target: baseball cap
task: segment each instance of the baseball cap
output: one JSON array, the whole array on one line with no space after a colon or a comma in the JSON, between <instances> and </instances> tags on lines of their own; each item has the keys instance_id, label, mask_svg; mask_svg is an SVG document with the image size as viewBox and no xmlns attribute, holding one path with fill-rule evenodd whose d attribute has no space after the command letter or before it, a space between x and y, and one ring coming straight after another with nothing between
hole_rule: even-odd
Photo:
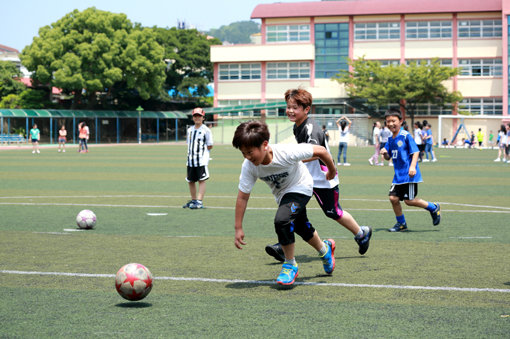
<instances>
[{"instance_id":1,"label":"baseball cap","mask_svg":"<svg viewBox=\"0 0 510 339\"><path fill-rule=\"evenodd\" d=\"M198 115L205 116L205 113L203 109L199 107L195 108L192 112L192 115Z\"/></svg>"}]
</instances>

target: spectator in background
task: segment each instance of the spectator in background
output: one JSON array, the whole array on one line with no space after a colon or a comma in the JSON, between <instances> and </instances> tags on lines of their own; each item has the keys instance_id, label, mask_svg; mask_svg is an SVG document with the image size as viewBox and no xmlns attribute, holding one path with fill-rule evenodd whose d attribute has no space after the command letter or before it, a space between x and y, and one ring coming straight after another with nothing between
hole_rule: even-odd
<instances>
[{"instance_id":1,"label":"spectator in background","mask_svg":"<svg viewBox=\"0 0 510 339\"><path fill-rule=\"evenodd\" d=\"M422 135L422 127L421 123L418 121L414 123L414 140L419 150L419 154L418 161L421 162L423 161L423 157L424 149L425 146L423 142Z\"/></svg>"},{"instance_id":2,"label":"spectator in background","mask_svg":"<svg viewBox=\"0 0 510 339\"><path fill-rule=\"evenodd\" d=\"M81 152L88 153L88 147L87 142L89 138L90 132L89 128L86 124L86 122L82 122L78 124L79 134L79 147L78 152Z\"/></svg>"},{"instance_id":3,"label":"spectator in background","mask_svg":"<svg viewBox=\"0 0 510 339\"><path fill-rule=\"evenodd\" d=\"M475 135L473 131L471 131L470 140L470 148L474 147L475 143Z\"/></svg>"},{"instance_id":4,"label":"spectator in background","mask_svg":"<svg viewBox=\"0 0 510 339\"><path fill-rule=\"evenodd\" d=\"M33 149L32 153L34 154L36 153L40 153L39 146L40 135L40 131L37 127L37 124L34 124L32 129L29 132L31 138L32 146L33 144Z\"/></svg>"},{"instance_id":5,"label":"spectator in background","mask_svg":"<svg viewBox=\"0 0 510 339\"><path fill-rule=\"evenodd\" d=\"M342 164L340 161L342 154L343 154L343 166L350 166L350 163L346 162L347 147L348 149L349 132L352 122L345 116L343 116L336 121L339 132L339 146L337 159L337 163L340 167Z\"/></svg>"},{"instance_id":6,"label":"spectator in background","mask_svg":"<svg viewBox=\"0 0 510 339\"><path fill-rule=\"evenodd\" d=\"M63 124L60 130L59 129L58 144L58 152L65 152L65 147L67 132L64 125Z\"/></svg>"},{"instance_id":7,"label":"spectator in background","mask_svg":"<svg viewBox=\"0 0 510 339\"><path fill-rule=\"evenodd\" d=\"M436 162L437 160L433 150L433 138L430 124L426 123L426 120L424 120L423 126L425 133L424 132L425 138L424 136L425 142L425 153L426 159L423 160L423 162L427 162L431 161L432 162ZM431 157L430 161L429 159L429 153Z\"/></svg>"},{"instance_id":8,"label":"spectator in background","mask_svg":"<svg viewBox=\"0 0 510 339\"><path fill-rule=\"evenodd\" d=\"M386 121L384 121L384 126L381 131L380 134L380 149L384 148L390 136L391 138L392 134L392 133L387 126ZM393 166L392 158L390 158L388 162L388 166ZM383 160L385 159L383 158L382 158Z\"/></svg>"},{"instance_id":9,"label":"spectator in background","mask_svg":"<svg viewBox=\"0 0 510 339\"><path fill-rule=\"evenodd\" d=\"M490 130L489 135L488 142L488 146L491 147L492 150L494 146L494 135L492 130Z\"/></svg>"},{"instance_id":10,"label":"spectator in background","mask_svg":"<svg viewBox=\"0 0 510 339\"><path fill-rule=\"evenodd\" d=\"M478 146L481 151L481 149L483 144L484 136L484 135L481 128L480 127L476 135L476 137L478 142Z\"/></svg>"},{"instance_id":11,"label":"spectator in background","mask_svg":"<svg viewBox=\"0 0 510 339\"><path fill-rule=\"evenodd\" d=\"M374 147L374 154L368 160L371 166L372 165L380 166L384 166L383 162L379 162L380 153L380 139L381 125L379 121L378 121L374 123L373 128L372 135Z\"/></svg>"}]
</instances>

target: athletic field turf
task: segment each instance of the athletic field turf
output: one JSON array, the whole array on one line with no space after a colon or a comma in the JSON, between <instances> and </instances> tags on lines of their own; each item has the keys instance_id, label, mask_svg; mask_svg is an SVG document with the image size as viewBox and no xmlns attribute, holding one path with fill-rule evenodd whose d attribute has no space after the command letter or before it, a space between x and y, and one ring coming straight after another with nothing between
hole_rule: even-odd
<instances>
[{"instance_id":1,"label":"athletic field turf","mask_svg":"<svg viewBox=\"0 0 510 339\"><path fill-rule=\"evenodd\" d=\"M387 197L394 168L369 166L367 160L373 148L348 148L349 167L340 167L342 207L353 215L360 224L372 226L374 232L368 253L361 257L350 233L325 217L313 198L308 206L310 219L322 238L336 239L336 268L332 276L324 275L321 262L310 246L297 238L296 251L300 274L293 289L279 289L274 281L282 266L264 252L265 245L276 242L272 223L275 210L275 202L267 186L259 180L252 194L244 225L247 244L241 252L233 246L233 214L242 157L240 152L227 145L213 148L204 210L182 209L189 195L185 177L185 145L159 145L90 147L91 153L79 155L73 147L63 154L52 148L34 156L29 149L0 151L0 337L54 338L59 337L264 338L317 337L346 338L508 338L510 331L510 164L493 163L497 150L436 149L440 162L420 164L425 182L419 185L419 198L442 203L442 223L433 228L429 213L421 209L404 207L410 231L405 233L386 232L396 222ZM118 295L114 287L114 275L121 266L131 261L145 264L157 278L152 292L141 302L128 302ZM82 209L92 209L99 219L95 230L76 230L75 216Z\"/></svg>"}]
</instances>

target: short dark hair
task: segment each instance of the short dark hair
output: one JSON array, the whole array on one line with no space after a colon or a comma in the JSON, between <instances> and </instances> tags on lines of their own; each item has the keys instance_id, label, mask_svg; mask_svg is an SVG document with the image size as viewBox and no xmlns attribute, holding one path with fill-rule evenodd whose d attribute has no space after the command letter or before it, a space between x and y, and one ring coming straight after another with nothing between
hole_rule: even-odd
<instances>
[{"instance_id":1,"label":"short dark hair","mask_svg":"<svg viewBox=\"0 0 510 339\"><path fill-rule=\"evenodd\" d=\"M295 100L296 103L300 106L304 108L313 106L312 105L312 95L307 91L303 89L290 89L285 92L284 97L286 102L287 102L291 99Z\"/></svg>"},{"instance_id":2,"label":"short dark hair","mask_svg":"<svg viewBox=\"0 0 510 339\"><path fill-rule=\"evenodd\" d=\"M239 149L242 147L260 147L265 141L269 141L270 134L267 125L260 121L254 120L241 123L236 129L232 142L233 147Z\"/></svg>"},{"instance_id":3,"label":"short dark hair","mask_svg":"<svg viewBox=\"0 0 510 339\"><path fill-rule=\"evenodd\" d=\"M385 113L385 118L390 116L394 116L396 117L400 120L402 120L402 116L401 111L395 108L389 108Z\"/></svg>"}]
</instances>

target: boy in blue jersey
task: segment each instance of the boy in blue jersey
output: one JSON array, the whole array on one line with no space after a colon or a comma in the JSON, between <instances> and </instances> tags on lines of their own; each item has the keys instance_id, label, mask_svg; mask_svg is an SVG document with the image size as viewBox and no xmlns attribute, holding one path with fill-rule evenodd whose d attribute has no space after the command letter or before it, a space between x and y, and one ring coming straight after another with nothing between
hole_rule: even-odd
<instances>
[{"instance_id":1,"label":"boy in blue jersey","mask_svg":"<svg viewBox=\"0 0 510 339\"><path fill-rule=\"evenodd\" d=\"M392 134L387 143L380 153L386 160L392 159L395 173L389 193L389 199L391 203L396 217L397 223L391 228L387 230L391 232L407 231L407 226L400 202L403 201L406 205L424 208L430 212L434 227L440 224L440 204L425 201L416 197L418 190L418 183L423 181L421 175L417 162L419 155L419 150L413 138L408 132L401 128L403 121L400 111L395 109L389 109L385 115L386 123Z\"/></svg>"}]
</instances>

